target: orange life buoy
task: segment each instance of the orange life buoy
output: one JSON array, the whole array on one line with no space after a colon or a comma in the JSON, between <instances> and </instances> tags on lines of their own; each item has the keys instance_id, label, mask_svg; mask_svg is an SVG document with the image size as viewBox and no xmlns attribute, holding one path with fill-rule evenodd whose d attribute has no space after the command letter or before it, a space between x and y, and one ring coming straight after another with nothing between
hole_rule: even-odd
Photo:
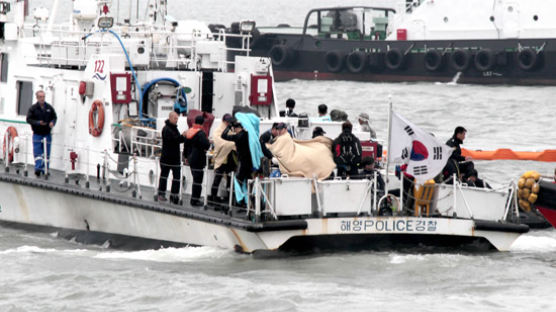
<instances>
[{"instance_id":1,"label":"orange life buoy","mask_svg":"<svg viewBox=\"0 0 556 312\"><path fill-rule=\"evenodd\" d=\"M16 128L9 126L6 131L7 135L4 136L3 145L3 155L7 154L6 153L6 150L8 150L8 161L11 162L13 161L14 153L14 140L18 135Z\"/></svg>"},{"instance_id":2,"label":"orange life buoy","mask_svg":"<svg viewBox=\"0 0 556 312\"><path fill-rule=\"evenodd\" d=\"M92 104L91 108L89 112L89 132L92 136L97 137L101 135L103 130L104 122L104 107L102 101L96 99ZM97 115L96 122L94 116L96 112Z\"/></svg>"}]
</instances>

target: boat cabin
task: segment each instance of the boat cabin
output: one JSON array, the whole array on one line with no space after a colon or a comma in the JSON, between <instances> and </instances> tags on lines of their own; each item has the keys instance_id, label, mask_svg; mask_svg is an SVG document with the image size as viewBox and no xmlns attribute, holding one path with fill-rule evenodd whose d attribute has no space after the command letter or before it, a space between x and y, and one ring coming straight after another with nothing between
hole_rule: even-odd
<instances>
[{"instance_id":1,"label":"boat cabin","mask_svg":"<svg viewBox=\"0 0 556 312\"><path fill-rule=\"evenodd\" d=\"M310 10L305 19L303 30L303 35L307 34L323 38L331 38L353 40L384 40L387 35L387 28L390 20L396 12L391 8L366 7L362 6L360 7L345 7L321 8Z\"/></svg>"}]
</instances>

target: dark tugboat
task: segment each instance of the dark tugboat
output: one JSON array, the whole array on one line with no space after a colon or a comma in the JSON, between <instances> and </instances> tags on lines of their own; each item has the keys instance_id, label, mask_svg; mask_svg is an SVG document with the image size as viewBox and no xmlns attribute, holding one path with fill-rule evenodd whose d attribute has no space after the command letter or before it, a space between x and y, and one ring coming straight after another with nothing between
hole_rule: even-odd
<instances>
[{"instance_id":1,"label":"dark tugboat","mask_svg":"<svg viewBox=\"0 0 556 312\"><path fill-rule=\"evenodd\" d=\"M552 17L556 3L544 1L471 0L467 1L436 0L408 1L395 8L381 8L360 6L312 9L307 15L303 27L292 27L282 24L277 27L259 27L253 34L251 47L255 56L266 56L272 58L276 80L301 79L334 79L366 81L452 81L455 77L462 83L537 85L556 85L556 48L554 34L556 26Z\"/></svg>"}]
</instances>

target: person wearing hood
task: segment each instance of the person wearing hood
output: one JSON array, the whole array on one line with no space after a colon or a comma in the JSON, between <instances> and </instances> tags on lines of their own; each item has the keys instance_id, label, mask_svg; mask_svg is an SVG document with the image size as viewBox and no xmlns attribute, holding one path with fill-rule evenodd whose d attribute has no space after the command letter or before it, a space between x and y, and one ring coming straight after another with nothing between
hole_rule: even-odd
<instances>
[{"instance_id":1,"label":"person wearing hood","mask_svg":"<svg viewBox=\"0 0 556 312\"><path fill-rule=\"evenodd\" d=\"M185 134L184 154L186 161L190 168L193 179L192 194L190 202L191 206L201 206L204 204L200 201L200 197L202 190L202 184L204 173L204 169L206 165L206 153L210 146L210 142L208 139L206 134L202 128L204 121L204 117L200 115L195 118L194 124L189 128Z\"/></svg>"},{"instance_id":2,"label":"person wearing hood","mask_svg":"<svg viewBox=\"0 0 556 312\"><path fill-rule=\"evenodd\" d=\"M180 144L185 142L185 138L179 131L177 125L179 115L175 112L171 112L168 119L165 121L165 125L162 131L162 152L160 160L161 173L160 174L158 192L158 201L165 201L167 200L165 196L167 187L167 180L171 169L173 175L170 200L174 203L177 203L180 183L181 173Z\"/></svg>"}]
</instances>

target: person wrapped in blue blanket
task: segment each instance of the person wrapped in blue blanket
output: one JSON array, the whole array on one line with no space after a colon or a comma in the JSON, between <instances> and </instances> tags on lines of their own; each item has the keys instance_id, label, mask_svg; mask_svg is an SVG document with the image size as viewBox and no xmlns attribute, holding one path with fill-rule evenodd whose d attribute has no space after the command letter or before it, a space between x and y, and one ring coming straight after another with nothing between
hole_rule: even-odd
<instances>
[{"instance_id":1,"label":"person wrapped in blue blanket","mask_svg":"<svg viewBox=\"0 0 556 312\"><path fill-rule=\"evenodd\" d=\"M224 131L221 136L223 140L232 141L236 144L236 148L238 155L239 165L236 172L235 191L237 202L247 202L246 190L247 188L247 180L251 178L253 173L259 169L261 160L263 154L259 140L259 117L251 113L235 113L236 120L232 121L228 127Z\"/></svg>"}]
</instances>

